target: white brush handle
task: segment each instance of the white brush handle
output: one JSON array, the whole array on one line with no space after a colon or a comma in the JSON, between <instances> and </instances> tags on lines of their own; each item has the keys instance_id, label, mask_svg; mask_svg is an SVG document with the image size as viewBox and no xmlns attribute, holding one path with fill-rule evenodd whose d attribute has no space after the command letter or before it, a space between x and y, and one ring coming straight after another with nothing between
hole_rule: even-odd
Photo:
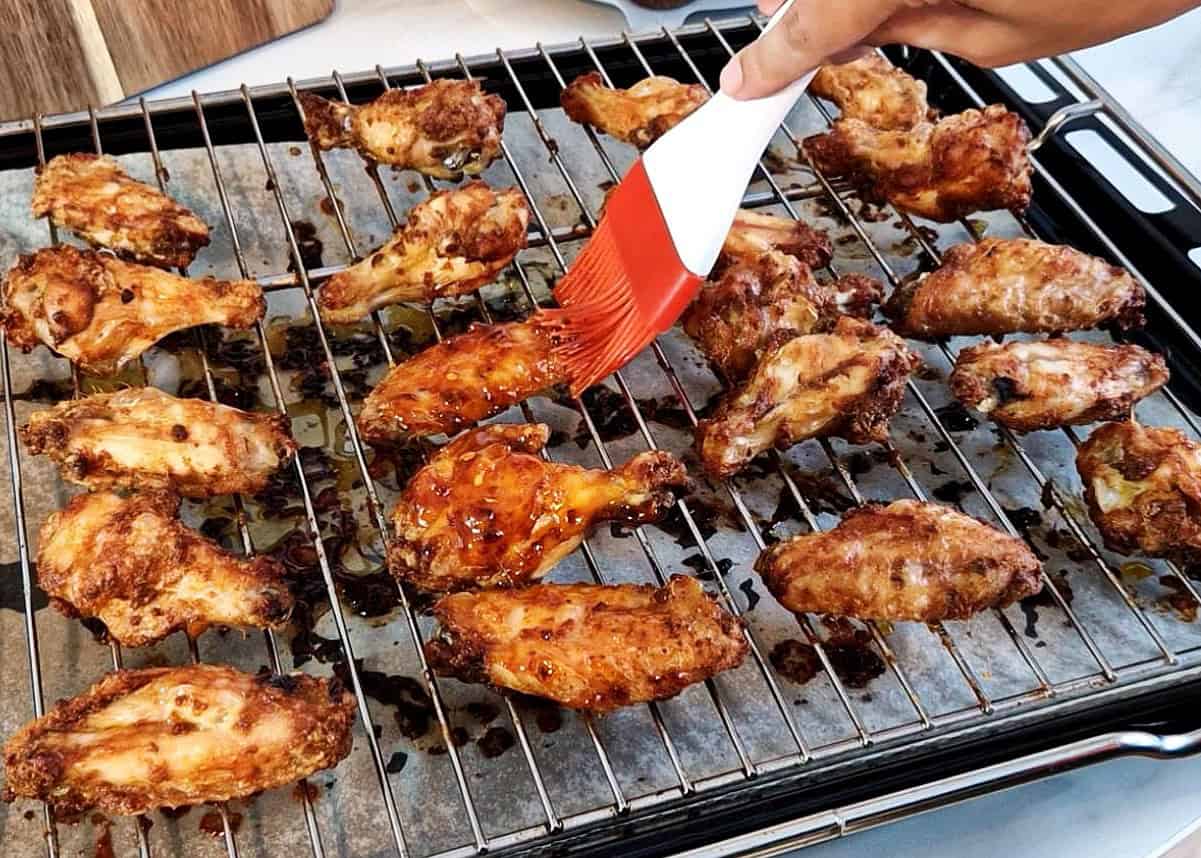
<instances>
[{"instance_id":1,"label":"white brush handle","mask_svg":"<svg viewBox=\"0 0 1201 858\"><path fill-rule=\"evenodd\" d=\"M647 149L642 158L647 174L681 261L691 273L706 277L716 261L756 165L775 132L811 81L816 69L775 94L757 99L739 101L719 92ZM772 29L796 0L787 0L771 18L764 31Z\"/></svg>"}]
</instances>

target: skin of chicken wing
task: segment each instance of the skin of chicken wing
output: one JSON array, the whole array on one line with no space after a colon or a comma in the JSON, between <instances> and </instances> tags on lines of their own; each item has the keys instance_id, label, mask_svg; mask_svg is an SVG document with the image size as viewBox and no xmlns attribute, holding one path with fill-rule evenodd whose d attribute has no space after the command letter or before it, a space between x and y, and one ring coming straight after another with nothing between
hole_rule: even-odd
<instances>
[{"instance_id":1,"label":"skin of chicken wing","mask_svg":"<svg viewBox=\"0 0 1201 858\"><path fill-rule=\"evenodd\" d=\"M40 532L37 569L39 585L65 615L101 619L113 639L126 646L145 646L181 629L194 638L213 625L266 628L277 628L286 624L294 604L280 562L264 556L249 559L234 555L177 521L179 499L171 494L153 491L124 498L106 491L75 496L65 508L49 516Z\"/></svg>"},{"instance_id":2,"label":"skin of chicken wing","mask_svg":"<svg viewBox=\"0 0 1201 858\"><path fill-rule=\"evenodd\" d=\"M48 714L23 726L4 746L7 795L46 800L58 813L69 814L95 808L110 814L133 815L159 808L210 803L245 797L262 790L289 785L320 770L332 767L349 754L356 702L337 679L321 679L300 673L288 675L246 674L224 665L194 665L113 671L76 698L60 701Z\"/></svg>"},{"instance_id":3,"label":"skin of chicken wing","mask_svg":"<svg viewBox=\"0 0 1201 858\"><path fill-rule=\"evenodd\" d=\"M1127 271L1074 249L1027 239L988 239L956 246L945 251L941 268L896 290L883 307L899 334L918 338L1019 333L1054 333L1091 328L1110 323L1123 330L1143 325L1144 290Z\"/></svg>"},{"instance_id":4,"label":"skin of chicken wing","mask_svg":"<svg viewBox=\"0 0 1201 858\"><path fill-rule=\"evenodd\" d=\"M728 233L715 269L715 274L732 264L757 262L765 253L775 251L794 257L815 270L828 265L834 255L828 234L801 221L746 209L739 209Z\"/></svg>"},{"instance_id":5,"label":"skin of chicken wing","mask_svg":"<svg viewBox=\"0 0 1201 858\"><path fill-rule=\"evenodd\" d=\"M384 444L405 438L454 433L566 381L567 376L552 347L556 335L535 320L502 324L473 325L464 333L439 342L391 369L365 400L356 422L363 438L371 444Z\"/></svg>"},{"instance_id":6,"label":"skin of chicken wing","mask_svg":"<svg viewBox=\"0 0 1201 858\"><path fill-rule=\"evenodd\" d=\"M319 149L352 148L371 161L419 171L431 177L452 180L482 172L499 154L507 105L499 96L484 93L478 80L439 79L412 89L390 89L368 104L355 105L329 100L308 92L299 94L306 134Z\"/></svg>"},{"instance_id":7,"label":"skin of chicken wing","mask_svg":"<svg viewBox=\"0 0 1201 858\"><path fill-rule=\"evenodd\" d=\"M30 453L47 455L58 464L63 478L95 490L116 488L172 491L187 497L200 498L229 493L253 494L265 486L270 476L292 458L297 448L284 415L248 412L203 400L176 398L151 387L96 394L58 404L51 409L34 412L20 433Z\"/></svg>"},{"instance_id":8,"label":"skin of chicken wing","mask_svg":"<svg viewBox=\"0 0 1201 858\"><path fill-rule=\"evenodd\" d=\"M854 184L864 198L877 203L891 203L896 209L938 222L951 222L976 212L1003 209L1022 212L1028 207L1032 194L1030 161L1027 152L1030 133L1020 117L997 104L981 110L971 109L934 123L926 122L906 130L882 130L856 118L838 118L829 132L805 139L802 147L819 171L828 176L844 176Z\"/></svg>"},{"instance_id":9,"label":"skin of chicken wing","mask_svg":"<svg viewBox=\"0 0 1201 858\"><path fill-rule=\"evenodd\" d=\"M577 77L561 92L561 106L569 118L580 124L587 124L608 135L639 148L644 149L707 101L709 96L704 87L698 84L682 84L670 77L652 76L640 81L627 89L617 89L607 86L599 72L593 71Z\"/></svg>"},{"instance_id":10,"label":"skin of chicken wing","mask_svg":"<svg viewBox=\"0 0 1201 858\"><path fill-rule=\"evenodd\" d=\"M936 117L936 112L928 106L926 84L894 66L880 54L872 53L849 63L823 66L818 71L810 85L809 92L834 103L839 109L841 117L858 119L870 126L882 130L907 130Z\"/></svg>"},{"instance_id":11,"label":"skin of chicken wing","mask_svg":"<svg viewBox=\"0 0 1201 858\"><path fill-rule=\"evenodd\" d=\"M353 323L381 307L402 302L421 302L468 293L492 281L526 245L529 210L524 196L516 187L496 192L479 180L457 189L437 192L412 209L389 241L359 262L330 277L320 289L318 300L323 318L333 324Z\"/></svg>"},{"instance_id":12,"label":"skin of chicken wing","mask_svg":"<svg viewBox=\"0 0 1201 858\"><path fill-rule=\"evenodd\" d=\"M442 598L433 608L442 632L425 645L427 658L437 673L549 699L571 709L606 712L628 705L672 697L689 685L740 665L748 649L739 621L728 613L692 578L674 574L665 586L633 585L541 584L518 590L459 593Z\"/></svg>"},{"instance_id":13,"label":"skin of chicken wing","mask_svg":"<svg viewBox=\"0 0 1201 858\"><path fill-rule=\"evenodd\" d=\"M1111 550L1128 555L1141 554L1152 557L1166 557L1188 565L1201 561L1201 446L1176 429L1149 427L1131 421L1103 424L1078 448L1076 461L1091 517Z\"/></svg>"},{"instance_id":14,"label":"skin of chicken wing","mask_svg":"<svg viewBox=\"0 0 1201 858\"><path fill-rule=\"evenodd\" d=\"M395 577L421 591L437 593L480 587L514 587L536 582L580 543L593 523L609 520L635 524L658 521L675 501L672 489L688 485L683 463L664 451L640 453L618 469L607 471L549 462L537 455L549 438L549 428L541 424L495 424L465 432L440 450L410 481L393 512L396 535L389 548L389 567Z\"/></svg>"},{"instance_id":15,"label":"skin of chicken wing","mask_svg":"<svg viewBox=\"0 0 1201 858\"><path fill-rule=\"evenodd\" d=\"M265 314L265 300L261 289L253 280L225 281L209 278L189 279L154 268L124 261L108 254L61 245L21 256L5 277L0 318L12 342L27 352L40 343L76 363L81 369L100 374L111 374L172 332L203 324L217 324L235 328L249 328Z\"/></svg>"},{"instance_id":16,"label":"skin of chicken wing","mask_svg":"<svg viewBox=\"0 0 1201 858\"><path fill-rule=\"evenodd\" d=\"M959 401L986 414L989 418L1016 431L1023 432L1126 418L1136 402L1168 383L1169 374L1165 360L1135 345L1102 345L1059 338L1033 342L985 343L961 350L948 383Z\"/></svg>"},{"instance_id":17,"label":"skin of chicken wing","mask_svg":"<svg viewBox=\"0 0 1201 858\"><path fill-rule=\"evenodd\" d=\"M895 334L864 321L843 316L831 333L796 336L765 352L742 388L729 391L712 416L696 426L696 445L705 473L717 478L729 478L748 464L755 456L773 446L783 449L811 437L840 437L857 444L887 439L888 423L901 404L907 377L921 362Z\"/></svg>"},{"instance_id":18,"label":"skin of chicken wing","mask_svg":"<svg viewBox=\"0 0 1201 858\"><path fill-rule=\"evenodd\" d=\"M848 512L833 530L800 535L767 548L754 565L777 601L795 614L818 613L865 619L926 621L965 619L986 608L1004 606L1042 590L1041 564L1025 543L971 517L944 506L903 499L887 505L870 504Z\"/></svg>"},{"instance_id":19,"label":"skin of chicken wing","mask_svg":"<svg viewBox=\"0 0 1201 858\"><path fill-rule=\"evenodd\" d=\"M135 261L165 267L188 267L199 249L209 245L209 228L189 210L154 187L132 179L112 156L75 153L53 157L41 170L35 179L31 209L36 218L48 217L56 227L70 229L92 245L108 248Z\"/></svg>"}]
</instances>

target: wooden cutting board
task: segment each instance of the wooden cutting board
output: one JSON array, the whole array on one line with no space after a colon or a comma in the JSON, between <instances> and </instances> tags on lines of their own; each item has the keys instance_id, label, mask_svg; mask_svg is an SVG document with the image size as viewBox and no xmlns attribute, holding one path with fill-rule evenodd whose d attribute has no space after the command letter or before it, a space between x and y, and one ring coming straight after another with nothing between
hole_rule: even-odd
<instances>
[{"instance_id":1,"label":"wooden cutting board","mask_svg":"<svg viewBox=\"0 0 1201 858\"><path fill-rule=\"evenodd\" d=\"M36 111L52 113L114 102L322 20L332 12L335 0L0 0L0 118L28 117Z\"/></svg>"}]
</instances>

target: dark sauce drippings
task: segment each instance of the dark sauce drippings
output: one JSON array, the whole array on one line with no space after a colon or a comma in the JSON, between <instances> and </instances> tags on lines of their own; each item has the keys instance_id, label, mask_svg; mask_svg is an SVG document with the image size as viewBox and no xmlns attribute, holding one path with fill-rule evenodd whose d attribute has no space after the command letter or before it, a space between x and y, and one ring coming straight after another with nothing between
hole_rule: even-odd
<instances>
[{"instance_id":1,"label":"dark sauce drippings","mask_svg":"<svg viewBox=\"0 0 1201 858\"><path fill-rule=\"evenodd\" d=\"M867 631L853 628L848 624L845 631L833 634L823 647L837 677L847 688L862 689L885 672L885 663L871 647L871 637ZM822 669L821 661L814 647L794 639L787 639L777 644L771 652L769 658L774 668L783 676L799 684L805 684L814 678Z\"/></svg>"},{"instance_id":2,"label":"dark sauce drippings","mask_svg":"<svg viewBox=\"0 0 1201 858\"><path fill-rule=\"evenodd\" d=\"M433 704L421 683L412 677L388 674L363 668L361 660L356 659L355 663L364 694L384 704L396 708L395 719L402 736L414 740L426 735L435 716ZM334 672L348 687L352 687L349 672L344 662L338 662L334 667ZM463 741L466 742L466 734L463 730Z\"/></svg>"},{"instance_id":3,"label":"dark sauce drippings","mask_svg":"<svg viewBox=\"0 0 1201 858\"><path fill-rule=\"evenodd\" d=\"M960 480L950 480L936 487L931 493L935 499L950 504L958 504L975 489L971 482Z\"/></svg>"},{"instance_id":4,"label":"dark sauce drippings","mask_svg":"<svg viewBox=\"0 0 1201 858\"><path fill-rule=\"evenodd\" d=\"M224 836L224 827L220 813L216 810L210 810L204 814L199 823L199 830L211 837L217 838ZM233 811L227 811L230 829L235 835L240 828L243 818L241 813Z\"/></svg>"},{"instance_id":5,"label":"dark sauce drippings","mask_svg":"<svg viewBox=\"0 0 1201 858\"><path fill-rule=\"evenodd\" d=\"M310 271L323 266L323 256L324 244L318 236L316 227L310 222L306 220L292 221L291 226L299 251L301 261L306 271ZM286 271L291 272L296 272L295 259L290 259Z\"/></svg>"},{"instance_id":6,"label":"dark sauce drippings","mask_svg":"<svg viewBox=\"0 0 1201 858\"><path fill-rule=\"evenodd\" d=\"M979 421L969 413L965 407L957 401L953 401L936 409L934 414L947 430L951 432L965 432L975 430L979 425Z\"/></svg>"},{"instance_id":7,"label":"dark sauce drippings","mask_svg":"<svg viewBox=\"0 0 1201 858\"><path fill-rule=\"evenodd\" d=\"M503 727L490 727L477 741L477 746L482 756L489 759L497 757L515 745L515 738L509 730Z\"/></svg>"}]
</instances>

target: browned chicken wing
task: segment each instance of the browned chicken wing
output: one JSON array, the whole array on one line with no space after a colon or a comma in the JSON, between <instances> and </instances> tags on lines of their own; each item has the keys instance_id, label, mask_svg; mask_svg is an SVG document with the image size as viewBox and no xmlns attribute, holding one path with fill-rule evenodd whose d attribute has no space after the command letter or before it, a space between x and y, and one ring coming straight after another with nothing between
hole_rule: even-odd
<instances>
[{"instance_id":1,"label":"browned chicken wing","mask_svg":"<svg viewBox=\"0 0 1201 858\"><path fill-rule=\"evenodd\" d=\"M33 215L38 218L49 216L53 225L73 231L92 245L108 248L135 261L166 267L188 267L199 249L210 244L208 227L189 210L154 187L131 179L113 157L93 154L76 153L57 156L48 162L36 177L32 199Z\"/></svg>"},{"instance_id":2,"label":"browned chicken wing","mask_svg":"<svg viewBox=\"0 0 1201 858\"><path fill-rule=\"evenodd\" d=\"M1165 359L1134 345L1101 345L1058 338L1036 342L985 343L961 350L948 383L958 400L988 415L994 421L1020 432L1125 418L1136 403L1168 382L1169 375Z\"/></svg>"},{"instance_id":3,"label":"browned chicken wing","mask_svg":"<svg viewBox=\"0 0 1201 858\"><path fill-rule=\"evenodd\" d=\"M827 65L820 68L809 87L810 93L833 102L839 108L841 117L861 120L869 126L882 130L907 130L934 118L937 114L928 106L926 84L894 66L885 58L875 52L845 64Z\"/></svg>"},{"instance_id":4,"label":"browned chicken wing","mask_svg":"<svg viewBox=\"0 0 1201 858\"><path fill-rule=\"evenodd\" d=\"M389 89L369 104L355 105L329 100L308 92L299 94L307 137L321 150L352 147L368 160L415 170L435 178L452 179L480 173L499 155L506 108L502 98L484 93L478 80L439 80L411 89Z\"/></svg>"},{"instance_id":5,"label":"browned chicken wing","mask_svg":"<svg viewBox=\"0 0 1201 858\"><path fill-rule=\"evenodd\" d=\"M133 815L156 809L223 801L286 785L335 765L350 752L356 701L337 681L303 675L249 675L227 666L196 664L184 666L122 670L110 673L78 697L59 702L48 714L26 725L4 744L7 795L46 800L58 813L76 813L93 807L110 814Z\"/></svg>"},{"instance_id":6,"label":"browned chicken wing","mask_svg":"<svg viewBox=\"0 0 1201 858\"><path fill-rule=\"evenodd\" d=\"M700 421L696 431L697 450L706 473L718 478L730 477L748 464L756 455L773 446L783 449L811 437L840 437L857 444L886 439L889 422L900 406L907 378L920 362L899 337L866 321L843 316L831 333L797 336L764 353L743 387L728 393L711 418Z\"/></svg>"},{"instance_id":7,"label":"browned chicken wing","mask_svg":"<svg viewBox=\"0 0 1201 858\"><path fill-rule=\"evenodd\" d=\"M445 592L476 587L514 587L536 582L580 543L593 523L610 520L635 524L656 521L675 501L671 489L688 483L684 465L672 455L656 451L639 454L615 471L594 470L546 461L538 455L549 437L549 428L541 424L498 424L467 431L444 447L412 478L392 513L397 535L389 549L389 568L398 579L424 592Z\"/></svg>"},{"instance_id":8,"label":"browned chicken wing","mask_svg":"<svg viewBox=\"0 0 1201 858\"><path fill-rule=\"evenodd\" d=\"M815 229L802 221L741 208L737 213L723 246L716 271L732 264L757 262L761 256L771 251L777 251L797 259L814 269L826 266L832 260L833 252L829 236L824 231Z\"/></svg>"},{"instance_id":9,"label":"browned chicken wing","mask_svg":"<svg viewBox=\"0 0 1201 858\"><path fill-rule=\"evenodd\" d=\"M1093 328L1109 322L1124 330L1142 325L1145 291L1126 270L1071 248L1027 239L988 239L947 249L941 268L895 291L883 308L900 334L926 338L972 334L1052 333Z\"/></svg>"},{"instance_id":10,"label":"browned chicken wing","mask_svg":"<svg viewBox=\"0 0 1201 858\"><path fill-rule=\"evenodd\" d=\"M403 438L455 433L566 380L566 375L551 346L555 335L533 320L503 324L473 325L464 333L435 344L390 370L365 400L357 421L361 436L371 444L382 444Z\"/></svg>"},{"instance_id":11,"label":"browned chicken wing","mask_svg":"<svg viewBox=\"0 0 1201 858\"><path fill-rule=\"evenodd\" d=\"M1002 209L1025 211L1032 195L1028 153L1029 131L1020 117L997 104L980 111L972 109L936 122L923 122L908 130L881 130L857 118L839 118L828 133L807 138L802 145L818 170L829 176L846 176L865 198L878 203L890 203L897 209L938 222L950 222L975 212Z\"/></svg>"},{"instance_id":12,"label":"browned chicken wing","mask_svg":"<svg viewBox=\"0 0 1201 858\"><path fill-rule=\"evenodd\" d=\"M61 245L21 256L5 278L0 317L12 343L28 352L40 342L87 371L108 375L136 358L169 333L204 324L218 324L234 328L250 328L265 314L263 290L252 280L224 281L211 278L189 279L151 267L123 261L107 254Z\"/></svg>"},{"instance_id":13,"label":"browned chicken wing","mask_svg":"<svg viewBox=\"0 0 1201 858\"><path fill-rule=\"evenodd\" d=\"M291 459L297 449L283 415L248 412L203 400L175 398L152 387L97 394L61 403L48 410L34 412L19 432L31 453L47 455L58 464L63 478L95 490L115 488L173 491L187 497L208 497L221 494L259 492L270 476Z\"/></svg>"},{"instance_id":14,"label":"browned chicken wing","mask_svg":"<svg viewBox=\"0 0 1201 858\"><path fill-rule=\"evenodd\" d=\"M124 498L107 491L78 495L64 509L49 515L40 532L37 568L39 585L65 615L101 619L113 639L126 646L143 646L182 629L193 638L212 625L272 628L286 624L293 604L280 562L264 556L248 559L234 555L178 522L179 499L171 494L151 491Z\"/></svg>"},{"instance_id":15,"label":"browned chicken wing","mask_svg":"<svg viewBox=\"0 0 1201 858\"><path fill-rule=\"evenodd\" d=\"M689 685L741 664L748 647L738 620L729 614L691 578L674 574L666 586L632 585L539 584L525 589L454 594L443 598L433 608L441 626L439 636L426 643L426 655L437 673L545 698L572 709L605 712L633 704L672 697Z\"/></svg>"},{"instance_id":16,"label":"browned chicken wing","mask_svg":"<svg viewBox=\"0 0 1201 858\"><path fill-rule=\"evenodd\" d=\"M321 288L318 299L323 318L334 324L355 322L380 307L403 302L429 302L436 298L466 294L492 281L526 245L529 211L524 196L516 187L496 192L479 180L454 190L437 192L411 209L406 220L386 243L359 262L330 277Z\"/></svg>"},{"instance_id":17,"label":"browned chicken wing","mask_svg":"<svg viewBox=\"0 0 1201 858\"><path fill-rule=\"evenodd\" d=\"M1131 421L1101 425L1079 448L1076 462L1091 516L1110 549L1124 554L1171 558L1187 564L1201 562L1201 445L1174 429L1149 427Z\"/></svg>"},{"instance_id":18,"label":"browned chicken wing","mask_svg":"<svg viewBox=\"0 0 1201 858\"><path fill-rule=\"evenodd\" d=\"M577 77L561 92L561 105L568 117L578 123L591 125L600 131L639 148L646 148L707 100L709 95L700 84L684 85L669 77L653 76L640 81L627 89L615 89L607 86L599 72L593 71Z\"/></svg>"},{"instance_id":19,"label":"browned chicken wing","mask_svg":"<svg viewBox=\"0 0 1201 858\"><path fill-rule=\"evenodd\" d=\"M864 619L930 621L966 618L989 607L1001 607L1041 591L1041 563L1021 540L947 507L903 499L887 505L872 504L847 512L838 526L827 532L804 534L767 548L754 565L777 600L793 613L822 613Z\"/></svg>"}]
</instances>

